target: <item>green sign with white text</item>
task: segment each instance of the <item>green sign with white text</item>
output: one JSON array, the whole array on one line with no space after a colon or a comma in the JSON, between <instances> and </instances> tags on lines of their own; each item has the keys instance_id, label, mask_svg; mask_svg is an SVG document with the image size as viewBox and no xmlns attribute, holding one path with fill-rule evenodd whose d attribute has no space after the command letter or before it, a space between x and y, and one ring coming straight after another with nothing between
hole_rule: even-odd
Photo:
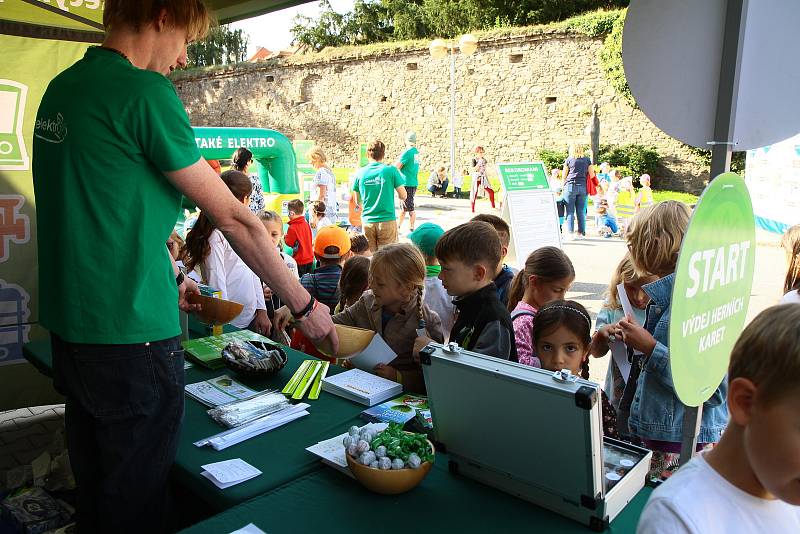
<instances>
[{"instance_id":1,"label":"green sign with white text","mask_svg":"<svg viewBox=\"0 0 800 534\"><path fill-rule=\"evenodd\" d=\"M726 173L713 180L704 191L695 209L682 244L677 266L672 298L669 337L670 366L675 389L681 401L688 406L699 406L714 393L727 371L730 353L745 323L752 286L755 261L755 222L750 195L743 179L736 174Z\"/></svg>"},{"instance_id":2,"label":"green sign with white text","mask_svg":"<svg viewBox=\"0 0 800 534\"><path fill-rule=\"evenodd\" d=\"M549 184L544 164L541 162L532 162L528 163L497 163L498 174L506 191L520 191L543 190L549 190Z\"/></svg>"}]
</instances>

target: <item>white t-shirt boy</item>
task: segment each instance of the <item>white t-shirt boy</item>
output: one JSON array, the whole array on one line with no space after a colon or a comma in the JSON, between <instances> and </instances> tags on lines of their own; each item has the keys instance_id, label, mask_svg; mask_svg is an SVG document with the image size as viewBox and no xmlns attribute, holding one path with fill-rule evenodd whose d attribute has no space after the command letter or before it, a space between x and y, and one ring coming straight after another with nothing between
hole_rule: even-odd
<instances>
[{"instance_id":1,"label":"white t-shirt boy","mask_svg":"<svg viewBox=\"0 0 800 534\"><path fill-rule=\"evenodd\" d=\"M681 468L652 493L642 513L637 529L637 534L685 534L778 533L800 532L800 508L779 500L769 500L756 497L741 490L730 483L709 465L701 454Z\"/></svg>"}]
</instances>

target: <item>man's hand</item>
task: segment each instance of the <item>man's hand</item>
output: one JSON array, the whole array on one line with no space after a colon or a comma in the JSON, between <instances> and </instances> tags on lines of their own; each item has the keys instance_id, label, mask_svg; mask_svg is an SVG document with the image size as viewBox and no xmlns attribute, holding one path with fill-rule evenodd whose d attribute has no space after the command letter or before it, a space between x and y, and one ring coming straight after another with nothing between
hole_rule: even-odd
<instances>
[{"instance_id":1,"label":"man's hand","mask_svg":"<svg viewBox=\"0 0 800 534\"><path fill-rule=\"evenodd\" d=\"M316 346L320 346L324 340L327 340L332 351L331 354L338 354L339 346L338 336L328 308L325 304L317 301L316 306L307 318L295 324L309 340L310 339Z\"/></svg>"},{"instance_id":2,"label":"man's hand","mask_svg":"<svg viewBox=\"0 0 800 534\"><path fill-rule=\"evenodd\" d=\"M622 332L623 340L627 346L632 348L640 352L646 356L650 356L655 348L657 342L649 332L635 322L632 318L628 316L624 319L620 320L618 324Z\"/></svg>"},{"instance_id":3,"label":"man's hand","mask_svg":"<svg viewBox=\"0 0 800 534\"><path fill-rule=\"evenodd\" d=\"M272 324L270 321L266 310L258 309L256 311L255 318L253 322L253 326L256 333L266 336L270 335L272 328Z\"/></svg>"},{"instance_id":4,"label":"man's hand","mask_svg":"<svg viewBox=\"0 0 800 534\"><path fill-rule=\"evenodd\" d=\"M202 310L200 304L192 304L187 301L189 294L200 294L200 291L196 282L187 276L184 276L184 282L179 287L179 299L178 303L181 310L188 313Z\"/></svg>"},{"instance_id":5,"label":"man's hand","mask_svg":"<svg viewBox=\"0 0 800 534\"><path fill-rule=\"evenodd\" d=\"M273 316L273 326L278 330L285 330L288 326L292 319L292 315L291 312L287 306L283 306L276 310Z\"/></svg>"}]
</instances>

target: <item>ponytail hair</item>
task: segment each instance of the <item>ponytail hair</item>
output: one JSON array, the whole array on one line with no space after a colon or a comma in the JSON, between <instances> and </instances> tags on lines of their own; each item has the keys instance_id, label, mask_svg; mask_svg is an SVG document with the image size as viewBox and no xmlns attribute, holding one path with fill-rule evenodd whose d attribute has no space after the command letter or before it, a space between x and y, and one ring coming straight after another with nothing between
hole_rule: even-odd
<instances>
[{"instance_id":1,"label":"ponytail hair","mask_svg":"<svg viewBox=\"0 0 800 534\"><path fill-rule=\"evenodd\" d=\"M369 283L369 277L370 259L363 256L353 256L345 262L343 266L339 283L339 290L340 294L339 307L343 310L357 301L368 287Z\"/></svg>"},{"instance_id":2,"label":"ponytail hair","mask_svg":"<svg viewBox=\"0 0 800 534\"><path fill-rule=\"evenodd\" d=\"M239 147L234 153L232 157L233 170L244 172L247 166L251 163L253 159L253 155L251 151L243 147Z\"/></svg>"},{"instance_id":3,"label":"ponytail hair","mask_svg":"<svg viewBox=\"0 0 800 534\"><path fill-rule=\"evenodd\" d=\"M211 220L202 210L195 224L186 236L186 243L182 254L187 270L191 271L203 262L210 253L210 247L209 240L212 233L216 228ZM222 173L220 177L237 200L241 202L252 193L252 184L248 176L238 170L230 170Z\"/></svg>"},{"instance_id":4,"label":"ponytail hair","mask_svg":"<svg viewBox=\"0 0 800 534\"><path fill-rule=\"evenodd\" d=\"M528 256L523 270L519 271L513 278L508 295L508 310L512 312L523 297L528 285L529 277L534 275L543 281L550 282L574 277L575 273L573 265L570 259L561 249L551 246L538 248Z\"/></svg>"},{"instance_id":5,"label":"ponytail hair","mask_svg":"<svg viewBox=\"0 0 800 534\"><path fill-rule=\"evenodd\" d=\"M423 320L423 306L422 301L426 271L424 258L419 250L413 245L406 243L394 243L382 247L374 253L370 262L369 279L371 284L374 276L379 273L382 277L390 279L398 285L417 292L416 298L419 320Z\"/></svg>"},{"instance_id":6,"label":"ponytail hair","mask_svg":"<svg viewBox=\"0 0 800 534\"><path fill-rule=\"evenodd\" d=\"M789 228L782 237L781 244L786 253L788 261L788 267L784 282L783 294L800 289L800 223Z\"/></svg>"}]
</instances>

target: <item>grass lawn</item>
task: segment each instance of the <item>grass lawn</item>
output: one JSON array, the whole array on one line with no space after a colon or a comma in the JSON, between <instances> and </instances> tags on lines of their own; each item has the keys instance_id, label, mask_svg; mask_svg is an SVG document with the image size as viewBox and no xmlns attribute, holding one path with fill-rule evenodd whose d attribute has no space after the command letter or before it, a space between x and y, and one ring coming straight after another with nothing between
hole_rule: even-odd
<instances>
[{"instance_id":1,"label":"grass lawn","mask_svg":"<svg viewBox=\"0 0 800 534\"><path fill-rule=\"evenodd\" d=\"M668 200L676 200L690 205L696 203L699 197L691 194L673 191L662 191L654 190L654 200L657 202ZM340 186L349 184L350 175L355 172L355 168L341 168L335 167L333 171L336 178L337 186ZM418 190L417 195L428 196L430 195L426 188L428 173L421 170L419 177L420 188ZM471 188L471 181L469 176L466 176L463 183L462 192L468 192ZM500 180L494 176L490 181L496 192L500 189Z\"/></svg>"}]
</instances>

